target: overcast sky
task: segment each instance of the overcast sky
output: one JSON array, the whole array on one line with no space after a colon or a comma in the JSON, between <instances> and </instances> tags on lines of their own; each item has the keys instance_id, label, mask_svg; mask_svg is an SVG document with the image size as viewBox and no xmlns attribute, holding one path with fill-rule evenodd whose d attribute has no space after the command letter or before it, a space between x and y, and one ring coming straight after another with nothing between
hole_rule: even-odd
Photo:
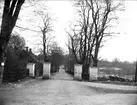
<instances>
[{"instance_id":1,"label":"overcast sky","mask_svg":"<svg viewBox=\"0 0 137 105\"><path fill-rule=\"evenodd\" d=\"M137 8L137 1L133 0L135 1L126 0L128 1L125 1L125 9L127 9L123 12L121 12L117 13L119 17L119 22L117 27L113 29L113 31L121 33L117 35L110 40L106 42L104 47L101 50L99 54L99 55L102 59L113 60L114 58L118 58L122 61L135 61L137 57L137 16L137 12L136 14ZM54 23L54 33L53 31L52 35L56 36L56 39L61 47L63 47L66 51L67 49L66 45L68 38L67 40L67 35L65 31L69 26L71 21L75 20L76 18L76 12L72 2L65 0L52 0L45 3L48 7L48 9L53 16L54 18L55 16L56 20ZM22 36L24 36L27 41L27 45L28 45L32 48L34 48L33 40L32 40L34 33L30 32L22 32ZM24 14L22 15L27 14L27 11L21 13ZM35 37L34 40L36 40Z\"/></svg>"}]
</instances>

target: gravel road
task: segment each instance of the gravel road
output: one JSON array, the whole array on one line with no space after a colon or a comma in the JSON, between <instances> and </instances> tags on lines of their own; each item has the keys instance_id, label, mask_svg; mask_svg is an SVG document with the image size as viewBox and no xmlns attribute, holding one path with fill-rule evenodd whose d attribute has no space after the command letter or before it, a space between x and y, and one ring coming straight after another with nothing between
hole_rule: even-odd
<instances>
[{"instance_id":1,"label":"gravel road","mask_svg":"<svg viewBox=\"0 0 137 105\"><path fill-rule=\"evenodd\" d=\"M0 87L0 105L137 105L137 94L116 93L112 92L105 92L101 90L100 91L88 86L89 85L84 85L84 82L75 81L72 79L74 78L69 75L65 73L63 69L60 69L59 73L57 73L50 78L52 79L47 80L43 80L39 78L33 80L20 83L13 87L6 88L2 87Z\"/></svg>"}]
</instances>

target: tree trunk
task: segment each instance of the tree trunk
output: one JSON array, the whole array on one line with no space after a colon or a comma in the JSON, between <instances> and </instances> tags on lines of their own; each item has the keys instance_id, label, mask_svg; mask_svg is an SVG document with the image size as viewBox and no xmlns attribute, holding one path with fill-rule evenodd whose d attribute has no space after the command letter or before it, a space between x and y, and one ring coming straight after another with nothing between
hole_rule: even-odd
<instances>
[{"instance_id":1,"label":"tree trunk","mask_svg":"<svg viewBox=\"0 0 137 105\"><path fill-rule=\"evenodd\" d=\"M93 60L93 67L97 67L98 65L98 60L99 59L95 58Z\"/></svg>"},{"instance_id":2,"label":"tree trunk","mask_svg":"<svg viewBox=\"0 0 137 105\"><path fill-rule=\"evenodd\" d=\"M86 63L88 62L84 62L82 65L82 79L85 80L89 80L89 64Z\"/></svg>"},{"instance_id":3,"label":"tree trunk","mask_svg":"<svg viewBox=\"0 0 137 105\"><path fill-rule=\"evenodd\" d=\"M0 85L2 82L3 78L4 66L1 65L2 62L6 63L5 62L5 53L8 41L9 41L9 38L10 33L4 33L5 31L3 33L3 30L1 30L0 39ZM9 37L5 37L6 36L7 36Z\"/></svg>"},{"instance_id":4,"label":"tree trunk","mask_svg":"<svg viewBox=\"0 0 137 105\"><path fill-rule=\"evenodd\" d=\"M20 11L21 7L25 0L5 0L4 5L3 13L2 18L2 22L0 36L0 65L2 61L3 63L4 61L4 57L6 56L4 56L7 45L10 38L10 36L15 25ZM3 70L2 69L0 76L0 77L4 77L1 75L3 74Z\"/></svg>"},{"instance_id":5,"label":"tree trunk","mask_svg":"<svg viewBox=\"0 0 137 105\"><path fill-rule=\"evenodd\" d=\"M44 58L44 62L48 62L48 60L46 50L46 45L44 43L43 48L43 52Z\"/></svg>"},{"instance_id":6,"label":"tree trunk","mask_svg":"<svg viewBox=\"0 0 137 105\"><path fill-rule=\"evenodd\" d=\"M46 50L45 52L46 48L45 43L43 45L43 54L45 57L46 54Z\"/></svg>"},{"instance_id":7,"label":"tree trunk","mask_svg":"<svg viewBox=\"0 0 137 105\"><path fill-rule=\"evenodd\" d=\"M96 43L95 50L93 58L93 67L97 67L98 65L98 57L99 49L100 45Z\"/></svg>"}]
</instances>

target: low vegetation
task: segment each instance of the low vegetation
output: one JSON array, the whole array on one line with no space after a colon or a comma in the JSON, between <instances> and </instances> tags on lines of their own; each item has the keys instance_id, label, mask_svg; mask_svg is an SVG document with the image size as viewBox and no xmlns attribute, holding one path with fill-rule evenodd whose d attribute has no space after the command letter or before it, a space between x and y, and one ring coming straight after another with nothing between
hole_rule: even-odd
<instances>
[{"instance_id":1,"label":"low vegetation","mask_svg":"<svg viewBox=\"0 0 137 105\"><path fill-rule=\"evenodd\" d=\"M123 62L117 59L114 59L114 60L110 62L111 61L104 60L100 60L99 63L99 68L105 67L103 68L106 68L99 71L109 75L116 75L122 77L129 78L133 78L134 80L135 74L135 64L136 63L132 62L133 63L125 61ZM116 68L118 69L115 69Z\"/></svg>"}]
</instances>

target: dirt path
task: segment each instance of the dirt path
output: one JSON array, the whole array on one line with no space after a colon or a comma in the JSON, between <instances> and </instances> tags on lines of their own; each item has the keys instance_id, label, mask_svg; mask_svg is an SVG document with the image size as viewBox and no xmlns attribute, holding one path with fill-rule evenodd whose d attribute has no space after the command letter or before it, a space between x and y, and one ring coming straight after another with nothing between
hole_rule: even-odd
<instances>
[{"instance_id":1,"label":"dirt path","mask_svg":"<svg viewBox=\"0 0 137 105\"><path fill-rule=\"evenodd\" d=\"M50 80L44 80L38 79L25 83L20 84L14 88L0 88L0 105L137 105L136 101L137 97L137 95L135 94L121 94L115 93L117 94L111 93L106 93L102 91L97 91L94 89L90 88L82 82L74 81L72 77L64 72L63 68L59 73L55 74Z\"/></svg>"}]
</instances>

